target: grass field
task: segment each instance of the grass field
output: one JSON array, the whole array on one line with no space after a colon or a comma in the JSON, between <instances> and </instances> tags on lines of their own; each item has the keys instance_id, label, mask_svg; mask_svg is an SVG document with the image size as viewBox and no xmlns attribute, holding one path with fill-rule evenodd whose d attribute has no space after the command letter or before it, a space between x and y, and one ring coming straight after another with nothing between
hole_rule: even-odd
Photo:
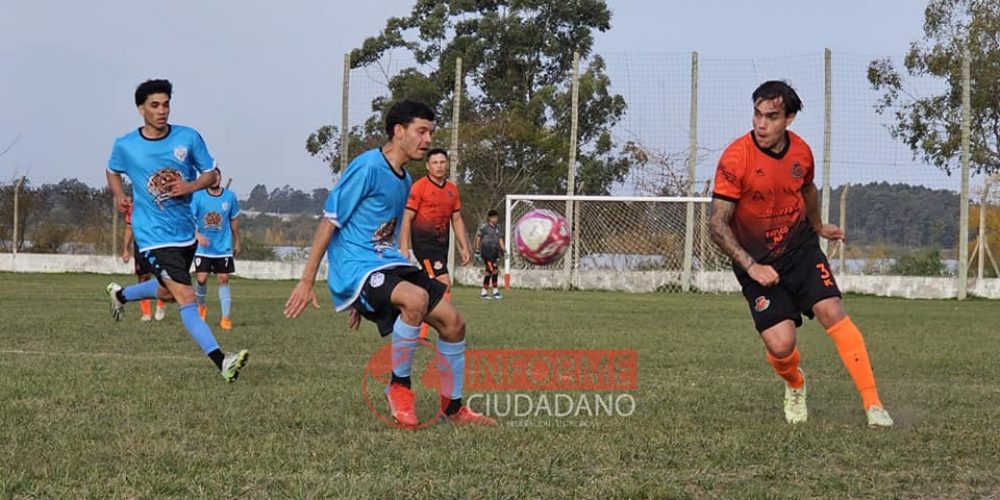
<instances>
[{"instance_id":1,"label":"grass field","mask_svg":"<svg viewBox=\"0 0 1000 500\"><path fill-rule=\"evenodd\" d=\"M163 323L141 324L132 305L123 324L111 321L103 293L106 275L0 275L0 497L397 497L472 498L797 497L1000 498L1000 332L1000 309L995 302L915 301L848 296L847 308L866 335L884 402L898 424L891 430L867 430L858 397L829 340L817 324L807 323L799 338L810 386L810 422L793 428L784 423L781 411L782 385L766 363L742 299L735 295L635 294L511 290L501 302L480 301L474 289L456 289L453 299L466 317L471 348L623 348L639 352L636 412L628 417L583 417L566 425L556 417L508 418L496 429L437 425L420 431L391 430L372 416L359 387L364 362L382 343L371 324L354 333L329 306L289 322L280 313L292 283L234 280L234 331L217 334L224 348L245 347L253 354L239 382L227 386L180 327L175 308ZM219 321L213 285L209 322Z\"/></svg>"}]
</instances>

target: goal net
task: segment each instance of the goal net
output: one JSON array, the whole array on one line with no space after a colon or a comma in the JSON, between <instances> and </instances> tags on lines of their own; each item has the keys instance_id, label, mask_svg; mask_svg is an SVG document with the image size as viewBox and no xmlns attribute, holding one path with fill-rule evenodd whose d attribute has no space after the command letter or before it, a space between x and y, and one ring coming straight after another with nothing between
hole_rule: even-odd
<instances>
[{"instance_id":1,"label":"goal net","mask_svg":"<svg viewBox=\"0 0 1000 500\"><path fill-rule=\"evenodd\" d=\"M637 292L707 290L732 288L718 282L732 279L728 259L709 238L708 218L711 199L700 197L638 197L539 195L508 195L506 199L504 231L509 254L504 263L505 282L516 287L539 288L572 288L633 291ZM571 224L573 232L572 245L561 258L545 266L533 265L518 254L513 238L516 223L525 214L534 209L546 209L562 214Z\"/></svg>"}]
</instances>

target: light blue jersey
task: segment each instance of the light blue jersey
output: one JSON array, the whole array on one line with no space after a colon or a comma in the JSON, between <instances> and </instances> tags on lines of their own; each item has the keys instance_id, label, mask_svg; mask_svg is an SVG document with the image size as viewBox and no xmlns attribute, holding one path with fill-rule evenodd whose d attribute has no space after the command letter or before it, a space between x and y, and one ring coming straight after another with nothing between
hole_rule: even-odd
<instances>
[{"instance_id":1,"label":"light blue jersey","mask_svg":"<svg viewBox=\"0 0 1000 500\"><path fill-rule=\"evenodd\" d=\"M138 129L116 139L108 164L108 171L127 175L133 186L133 204L132 226L135 240L141 252L165 247L188 246L195 242L195 221L190 206L191 196L171 197L162 191L165 183L176 178L192 182L202 173L215 168L216 164L199 133L192 128L171 124L168 134L162 138L153 140L145 138Z\"/></svg>"},{"instance_id":2,"label":"light blue jersey","mask_svg":"<svg viewBox=\"0 0 1000 500\"><path fill-rule=\"evenodd\" d=\"M191 206L196 222L197 232L208 239L208 246L199 245L195 255L199 256L217 258L224 257L233 257L233 234L230 222L240 214L239 203L236 194L229 190L224 188L219 195L212 195L208 189L198 191L194 193Z\"/></svg>"},{"instance_id":3,"label":"light blue jersey","mask_svg":"<svg viewBox=\"0 0 1000 500\"><path fill-rule=\"evenodd\" d=\"M397 244L400 226L412 179L404 168L402 176L397 175L380 149L372 149L356 157L349 165L329 194L324 207L324 215L337 227L327 248L329 272L328 283L336 309L341 312L356 300L368 276L374 271L394 267L411 265L400 252Z\"/></svg>"}]
</instances>

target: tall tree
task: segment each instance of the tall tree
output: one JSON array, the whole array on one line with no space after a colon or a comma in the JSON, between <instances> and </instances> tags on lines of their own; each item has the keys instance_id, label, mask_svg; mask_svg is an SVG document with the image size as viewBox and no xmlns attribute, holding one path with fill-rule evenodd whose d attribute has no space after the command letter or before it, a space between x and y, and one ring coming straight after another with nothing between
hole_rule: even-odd
<instances>
[{"instance_id":1,"label":"tall tree","mask_svg":"<svg viewBox=\"0 0 1000 500\"><path fill-rule=\"evenodd\" d=\"M440 137L449 137L456 58L462 57L464 78L460 135L461 162L457 182L463 187L463 199L477 217L487 208L500 206L506 193L564 193L566 188L571 108L570 85L574 50L585 62L580 78L577 193L604 194L627 174L629 162L612 139L611 128L625 115L625 99L612 93L602 58L591 53L594 32L610 30L611 13L604 0L492 0L487 2L463 0L418 0L408 16L388 19L385 29L350 54L352 68L374 65L393 50L409 50L422 69L406 68L388 81L388 94L372 101L373 114L364 127L352 130L351 140L371 144L382 140L381 115L393 101L403 98L420 99L439 110ZM306 148L328 161L336 157L340 139L328 125L311 135Z\"/></svg>"},{"instance_id":2,"label":"tall tree","mask_svg":"<svg viewBox=\"0 0 1000 500\"><path fill-rule=\"evenodd\" d=\"M907 73L912 78L931 78L944 80L948 87L942 94L926 97L916 96L906 87L903 77L888 58L871 61L868 71L868 78L873 88L881 94L875 108L878 113L894 112L895 124L890 127L891 133L910 147L914 155L950 174L961 149L962 57L967 46L971 54L971 165L977 173L995 173L1000 171L1000 0L930 0L925 12L923 40L913 42L903 62Z\"/></svg>"}]
</instances>

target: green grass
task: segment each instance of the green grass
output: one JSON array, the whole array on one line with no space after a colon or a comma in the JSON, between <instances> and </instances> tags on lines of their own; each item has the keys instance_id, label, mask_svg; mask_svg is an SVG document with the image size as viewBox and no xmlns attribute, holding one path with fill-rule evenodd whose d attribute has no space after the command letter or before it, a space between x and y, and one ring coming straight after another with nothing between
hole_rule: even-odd
<instances>
[{"instance_id":1,"label":"green grass","mask_svg":"<svg viewBox=\"0 0 1000 500\"><path fill-rule=\"evenodd\" d=\"M480 301L474 289L455 289L454 301L466 317L471 348L625 348L639 351L637 410L631 417L582 417L571 425L557 418L507 418L498 428L462 428L440 425L414 432L387 428L372 416L359 389L364 362L383 342L368 323L358 332L346 330L346 317L333 314L325 289L319 292L325 307L290 322L280 315L292 282L233 281L235 330L217 334L224 348L250 348L252 358L239 382L227 386L180 327L174 307L162 323L142 324L133 305L122 323L111 322L102 290L108 276L0 274L0 497L431 497L436 498L833 497L962 498L1000 495L1000 416L999 307L990 301L916 301L848 296L845 305L865 334L883 399L898 425L887 432L866 429L858 395L824 332L811 321L802 329L799 342L810 383L810 421L794 428L782 421L781 384L766 363L743 300L737 295L634 294L511 290L501 302ZM209 322L219 320L212 286Z\"/></svg>"}]
</instances>

